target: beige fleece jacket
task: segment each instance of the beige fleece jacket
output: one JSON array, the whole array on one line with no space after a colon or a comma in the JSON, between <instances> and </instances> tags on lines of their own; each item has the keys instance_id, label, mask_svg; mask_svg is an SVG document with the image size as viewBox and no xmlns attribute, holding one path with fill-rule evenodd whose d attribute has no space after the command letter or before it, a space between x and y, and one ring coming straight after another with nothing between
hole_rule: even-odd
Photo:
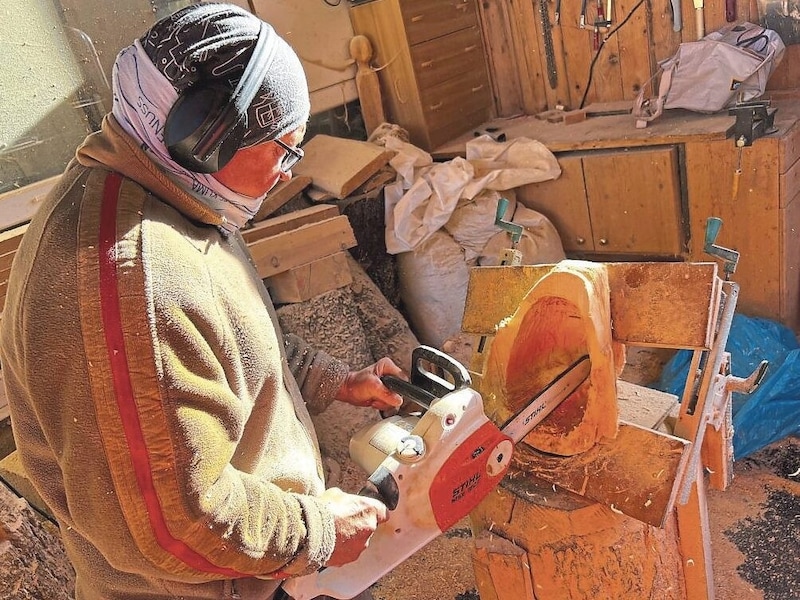
<instances>
[{"instance_id":1,"label":"beige fleece jacket","mask_svg":"<svg viewBox=\"0 0 800 600\"><path fill-rule=\"evenodd\" d=\"M109 116L100 132L89 136L30 224L14 261L0 333L0 354L18 452L32 481L59 521L66 548L77 572L77 600L266 597L278 586L274 579L314 571L331 556L335 539L332 515L316 497L325 489L320 457L309 413L325 410L346 374L347 366L279 331L267 293L246 255L240 236L221 236L218 215L170 182Z\"/></svg>"}]
</instances>

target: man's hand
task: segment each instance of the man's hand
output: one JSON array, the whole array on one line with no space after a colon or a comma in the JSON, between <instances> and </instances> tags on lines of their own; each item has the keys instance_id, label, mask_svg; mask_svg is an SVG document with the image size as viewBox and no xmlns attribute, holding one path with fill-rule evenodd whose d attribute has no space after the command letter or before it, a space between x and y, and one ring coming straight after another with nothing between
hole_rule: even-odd
<instances>
[{"instance_id":1,"label":"man's hand","mask_svg":"<svg viewBox=\"0 0 800 600\"><path fill-rule=\"evenodd\" d=\"M384 375L403 376L402 369L395 364L390 358L384 357L370 367L357 371L351 371L347 376L336 395L336 400L363 407L370 407L380 410L394 409L400 407L403 401L402 397L389 389L381 382L380 377Z\"/></svg>"},{"instance_id":2,"label":"man's hand","mask_svg":"<svg viewBox=\"0 0 800 600\"><path fill-rule=\"evenodd\" d=\"M341 566L356 560L369 544L369 540L379 524L388 519L387 509L385 505L376 499L345 493L341 489L333 487L326 490L320 497L326 504L328 508L333 514L335 519L336 539L334 551L326 565L331 566Z\"/></svg>"}]
</instances>

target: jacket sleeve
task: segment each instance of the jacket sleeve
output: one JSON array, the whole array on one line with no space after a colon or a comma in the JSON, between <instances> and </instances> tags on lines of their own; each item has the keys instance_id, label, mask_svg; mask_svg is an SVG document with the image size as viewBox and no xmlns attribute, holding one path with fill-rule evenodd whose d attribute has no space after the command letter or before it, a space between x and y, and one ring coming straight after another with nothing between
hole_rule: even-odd
<instances>
[{"instance_id":1,"label":"jacket sleeve","mask_svg":"<svg viewBox=\"0 0 800 600\"><path fill-rule=\"evenodd\" d=\"M297 382L310 413L318 414L324 411L333 401L349 370L349 366L345 363L320 350L314 350L311 346L298 336L293 334L284 334L284 350L289 367Z\"/></svg>"}]
</instances>

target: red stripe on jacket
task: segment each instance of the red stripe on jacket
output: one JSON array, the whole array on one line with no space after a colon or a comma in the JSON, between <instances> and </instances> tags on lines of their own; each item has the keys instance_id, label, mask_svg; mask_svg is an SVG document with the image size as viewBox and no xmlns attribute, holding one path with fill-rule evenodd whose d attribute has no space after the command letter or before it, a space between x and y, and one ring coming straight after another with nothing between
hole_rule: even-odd
<instances>
[{"instance_id":1,"label":"red stripe on jacket","mask_svg":"<svg viewBox=\"0 0 800 600\"><path fill-rule=\"evenodd\" d=\"M121 174L112 172L106 178L100 215L99 246L99 267L101 310L106 344L112 373L115 396L132 462L136 481L144 501L152 530L157 543L167 552L194 569L238 578L251 576L215 564L170 533L153 482L150 459L145 442L133 392L125 347L117 285L116 258L116 214L122 180Z\"/></svg>"}]
</instances>

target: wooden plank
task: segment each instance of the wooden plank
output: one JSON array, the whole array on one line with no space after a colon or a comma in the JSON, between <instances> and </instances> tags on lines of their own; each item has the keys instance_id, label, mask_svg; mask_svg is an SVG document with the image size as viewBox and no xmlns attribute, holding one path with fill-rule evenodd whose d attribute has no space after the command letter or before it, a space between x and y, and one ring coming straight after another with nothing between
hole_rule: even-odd
<instances>
[{"instance_id":1,"label":"wooden plank","mask_svg":"<svg viewBox=\"0 0 800 600\"><path fill-rule=\"evenodd\" d=\"M16 253L16 250L14 250L0 255L0 280L4 280L7 279L14 257Z\"/></svg>"},{"instance_id":2,"label":"wooden plank","mask_svg":"<svg viewBox=\"0 0 800 600\"><path fill-rule=\"evenodd\" d=\"M617 396L620 420L648 429L657 429L673 411L678 406L678 399L675 395L621 380L617 380Z\"/></svg>"},{"instance_id":3,"label":"wooden plank","mask_svg":"<svg viewBox=\"0 0 800 600\"><path fill-rule=\"evenodd\" d=\"M632 345L674 348L709 348L711 316L718 298L717 267L715 263L607 263L611 293L611 315L614 340ZM483 335L493 335L498 324L513 313L534 283L552 269L551 265L528 265L517 267L475 267L471 269L462 327L463 332Z\"/></svg>"},{"instance_id":4,"label":"wooden plank","mask_svg":"<svg viewBox=\"0 0 800 600\"><path fill-rule=\"evenodd\" d=\"M371 176L387 164L394 153L372 143L319 134L303 145L305 156L293 169L294 174L310 177L314 186L342 200L365 182Z\"/></svg>"},{"instance_id":5,"label":"wooden plank","mask_svg":"<svg viewBox=\"0 0 800 600\"><path fill-rule=\"evenodd\" d=\"M632 15L626 24L615 34L618 44L620 70L622 93L622 98L632 100L636 98L641 88L650 78L657 65L652 64L649 50L647 12L644 6L640 6ZM613 19L611 27L616 27L634 8L639 0L618 0L612 3Z\"/></svg>"},{"instance_id":6,"label":"wooden plank","mask_svg":"<svg viewBox=\"0 0 800 600\"><path fill-rule=\"evenodd\" d=\"M28 227L28 223L0 232L0 254L5 254L16 250L24 234Z\"/></svg>"},{"instance_id":7,"label":"wooden plank","mask_svg":"<svg viewBox=\"0 0 800 600\"><path fill-rule=\"evenodd\" d=\"M521 84L519 73L518 56L514 49L515 39L512 35L508 4L503 0L486 0L478 3L479 16L481 24L494 100L494 105L497 116L507 117L523 113L523 102Z\"/></svg>"},{"instance_id":8,"label":"wooden plank","mask_svg":"<svg viewBox=\"0 0 800 600\"><path fill-rule=\"evenodd\" d=\"M277 303L290 303L303 302L321 294L350 284L353 280L345 251L330 255L293 268L265 279L265 283L269 290L272 300Z\"/></svg>"},{"instance_id":9,"label":"wooden plank","mask_svg":"<svg viewBox=\"0 0 800 600\"><path fill-rule=\"evenodd\" d=\"M688 140L697 141L726 140L726 132L736 119L726 113L707 115L676 109L642 129L637 129L632 115L613 115L592 119L566 127L537 119L533 116L527 115L509 119L495 119L486 123L485 127L496 127L510 138L525 137L542 142L553 152L659 145L679 144ZM446 159L465 155L466 143L474 138L470 132L436 148L431 154L437 159Z\"/></svg>"},{"instance_id":10,"label":"wooden plank","mask_svg":"<svg viewBox=\"0 0 800 600\"><path fill-rule=\"evenodd\" d=\"M688 502L677 506L677 519L681 554L683 558L687 600L714 600L714 587L709 523L707 501L702 470L702 466L698 464L697 471L693 474L694 480Z\"/></svg>"},{"instance_id":11,"label":"wooden plank","mask_svg":"<svg viewBox=\"0 0 800 600\"><path fill-rule=\"evenodd\" d=\"M306 224L329 219L339 215L338 206L326 204L319 204L261 221L250 228L242 231L242 236L247 244L253 243L257 240L275 235L279 233L291 230Z\"/></svg>"},{"instance_id":12,"label":"wooden plank","mask_svg":"<svg viewBox=\"0 0 800 600\"><path fill-rule=\"evenodd\" d=\"M514 463L520 470L633 518L657 527L662 527L674 507L682 480L691 443L686 440L647 429L628 423L621 422L617 437L597 444L586 452L571 457L560 457L537 451L525 445L517 445L514 456Z\"/></svg>"},{"instance_id":13,"label":"wooden plank","mask_svg":"<svg viewBox=\"0 0 800 600\"><path fill-rule=\"evenodd\" d=\"M0 231L28 222L36 211L41 202L61 177L57 175L37 182L18 189L0 194Z\"/></svg>"},{"instance_id":14,"label":"wooden plank","mask_svg":"<svg viewBox=\"0 0 800 600\"><path fill-rule=\"evenodd\" d=\"M578 28L581 2L561 2L562 13L558 36L560 40L562 54L566 57L563 68L558 76L566 78L570 89L569 96L566 101L571 109L579 109L588 83L591 61L593 56L592 45L592 39L593 31L591 25L584 29ZM587 13L593 4L587 1ZM587 21L592 21L592 17L587 14ZM597 76L596 72L593 77Z\"/></svg>"},{"instance_id":15,"label":"wooden plank","mask_svg":"<svg viewBox=\"0 0 800 600\"><path fill-rule=\"evenodd\" d=\"M779 251L781 221L779 179L777 171L779 141L772 137L764 137L756 140L752 146L743 148L741 155L741 172L735 187L734 180L739 154L732 145L732 140L713 142L693 142L685 144L685 184L689 202L689 221L690 231L689 260L709 260L703 246L707 218L713 216L722 219L723 226L716 242L720 246L738 251L739 257L734 278L741 286L739 308L749 316L762 317L779 320L786 315L780 315L781 282L785 262Z\"/></svg>"},{"instance_id":16,"label":"wooden plank","mask_svg":"<svg viewBox=\"0 0 800 600\"><path fill-rule=\"evenodd\" d=\"M542 69L542 64L539 59L540 52L538 44L538 30L535 26L537 17L532 0L521 2L511 2L510 23L515 52L520 70L519 78L522 88L523 107L527 114L535 114L547 108L547 98L543 88L546 84L546 74Z\"/></svg>"},{"instance_id":17,"label":"wooden plank","mask_svg":"<svg viewBox=\"0 0 800 600\"><path fill-rule=\"evenodd\" d=\"M781 210L782 215L780 219L782 224L779 241L780 245L780 255L785 257L786 268L781 269L780 289L781 289L779 309L782 323L796 331L800 330L800 312L797 307L800 307L800 265L797 260L800 255L800 188L797 193L787 207Z\"/></svg>"},{"instance_id":18,"label":"wooden plank","mask_svg":"<svg viewBox=\"0 0 800 600\"><path fill-rule=\"evenodd\" d=\"M292 199L298 195L311 184L311 178L306 176L298 176L294 175L287 181L281 182L274 188L270 191L252 220L258 222L268 217Z\"/></svg>"},{"instance_id":19,"label":"wooden plank","mask_svg":"<svg viewBox=\"0 0 800 600\"><path fill-rule=\"evenodd\" d=\"M261 277L266 278L321 258L358 245L347 216L342 215L326 220L307 224L295 229L279 233L274 236L257 240L247 245Z\"/></svg>"}]
</instances>

